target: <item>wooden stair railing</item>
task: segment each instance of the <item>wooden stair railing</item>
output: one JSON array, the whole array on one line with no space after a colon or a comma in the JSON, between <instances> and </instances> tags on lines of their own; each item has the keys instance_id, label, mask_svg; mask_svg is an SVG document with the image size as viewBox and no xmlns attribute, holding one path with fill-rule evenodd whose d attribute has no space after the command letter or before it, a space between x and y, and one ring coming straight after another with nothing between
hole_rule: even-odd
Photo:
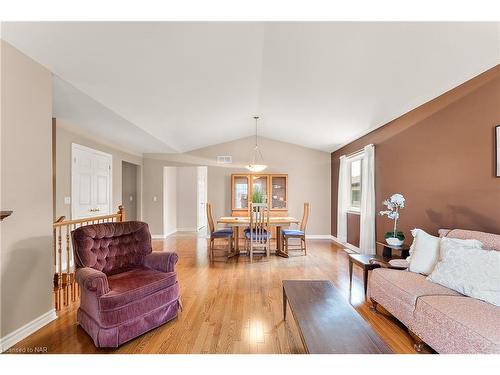
<instances>
[{"instance_id":1,"label":"wooden stair railing","mask_svg":"<svg viewBox=\"0 0 500 375\"><path fill-rule=\"evenodd\" d=\"M69 306L70 295L73 302L79 297L79 289L75 279L75 263L71 264L73 257L71 239L71 231L79 227L100 223L125 221L125 212L123 206L119 205L117 213L108 215L99 216L70 220L65 220L65 216L59 217L53 224L53 253L54 277L53 281L54 287L55 308L58 312L64 306ZM63 253L65 253L65 259L63 259Z\"/></svg>"}]
</instances>

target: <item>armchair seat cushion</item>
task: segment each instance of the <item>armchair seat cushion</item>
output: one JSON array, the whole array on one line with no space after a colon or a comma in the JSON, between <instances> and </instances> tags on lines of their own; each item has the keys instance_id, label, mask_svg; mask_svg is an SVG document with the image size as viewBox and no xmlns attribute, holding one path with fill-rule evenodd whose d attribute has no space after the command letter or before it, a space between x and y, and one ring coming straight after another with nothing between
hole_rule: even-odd
<instances>
[{"instance_id":1,"label":"armchair seat cushion","mask_svg":"<svg viewBox=\"0 0 500 375\"><path fill-rule=\"evenodd\" d=\"M108 281L110 292L104 295L100 299L100 305L103 310L108 310L123 306L131 302L150 295L160 290L167 288L177 282L176 272L161 272L145 268L139 268L113 275L108 277Z\"/></svg>"},{"instance_id":2,"label":"armchair seat cushion","mask_svg":"<svg viewBox=\"0 0 500 375\"><path fill-rule=\"evenodd\" d=\"M246 228L244 231L245 238L248 240L250 240L252 236L252 240L256 241L265 239L266 237L267 239L271 238L271 233L264 231L261 233L256 233L255 229L253 232L253 236L251 235L250 228Z\"/></svg>"},{"instance_id":3,"label":"armchair seat cushion","mask_svg":"<svg viewBox=\"0 0 500 375\"><path fill-rule=\"evenodd\" d=\"M294 237L300 237L305 235L304 231L288 229L284 229L286 230L282 230L282 232L283 236Z\"/></svg>"},{"instance_id":4,"label":"armchair seat cushion","mask_svg":"<svg viewBox=\"0 0 500 375\"><path fill-rule=\"evenodd\" d=\"M98 320L101 327L106 328L114 327L125 324L140 317L147 315L164 307L173 304L178 305L179 289L179 285L177 282L167 287L142 296L125 304L127 292L121 300L115 301L118 303L113 308L107 309L101 308L98 314Z\"/></svg>"}]
</instances>

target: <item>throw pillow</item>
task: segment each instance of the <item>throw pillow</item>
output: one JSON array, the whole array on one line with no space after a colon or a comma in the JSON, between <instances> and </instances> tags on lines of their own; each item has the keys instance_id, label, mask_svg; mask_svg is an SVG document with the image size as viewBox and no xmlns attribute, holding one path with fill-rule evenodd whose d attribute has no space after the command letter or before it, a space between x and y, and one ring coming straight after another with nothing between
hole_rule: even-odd
<instances>
[{"instance_id":1,"label":"throw pillow","mask_svg":"<svg viewBox=\"0 0 500 375\"><path fill-rule=\"evenodd\" d=\"M430 274L434 268L439 258L439 250L440 238L431 235L420 229L413 229L411 232L414 238L410 251L409 266L409 271L426 275Z\"/></svg>"},{"instance_id":2,"label":"throw pillow","mask_svg":"<svg viewBox=\"0 0 500 375\"><path fill-rule=\"evenodd\" d=\"M437 283L454 290L462 294L500 306L500 251L478 249L476 244L466 243L455 240L442 237L440 249L440 260L433 271L427 279L433 282Z\"/></svg>"},{"instance_id":3,"label":"throw pillow","mask_svg":"<svg viewBox=\"0 0 500 375\"><path fill-rule=\"evenodd\" d=\"M410 257L406 259L409 263L409 271L422 274L427 276L431 273L439 260L440 256L440 244L441 238L431 235L420 229L413 229L411 232L414 238L413 242L410 248ZM470 239L466 240L458 239L448 239L448 240L458 244L462 243L472 247L478 248L480 249L482 245L480 241Z\"/></svg>"}]
</instances>

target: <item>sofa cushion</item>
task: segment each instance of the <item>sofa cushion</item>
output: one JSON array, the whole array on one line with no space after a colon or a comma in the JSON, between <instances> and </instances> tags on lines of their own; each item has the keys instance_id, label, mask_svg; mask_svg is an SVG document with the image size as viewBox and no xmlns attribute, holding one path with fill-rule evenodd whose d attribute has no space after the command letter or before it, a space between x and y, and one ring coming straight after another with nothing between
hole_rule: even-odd
<instances>
[{"instance_id":1,"label":"sofa cushion","mask_svg":"<svg viewBox=\"0 0 500 375\"><path fill-rule=\"evenodd\" d=\"M460 295L456 292L426 280L425 276L407 271L383 268L379 268L372 271L370 277L368 285L368 296L373 299L385 308L390 313L408 327L414 319L413 315L417 299L422 296L428 294L451 295Z\"/></svg>"},{"instance_id":2,"label":"sofa cushion","mask_svg":"<svg viewBox=\"0 0 500 375\"><path fill-rule=\"evenodd\" d=\"M414 313L415 321L410 328L422 339L440 353L500 353L500 308L493 305L476 299L463 296L424 296L418 299Z\"/></svg>"},{"instance_id":3,"label":"sofa cushion","mask_svg":"<svg viewBox=\"0 0 500 375\"><path fill-rule=\"evenodd\" d=\"M382 285L386 293L391 294L396 297L404 303L413 306L415 306L417 299L422 296L429 295L454 295L459 296L460 294L452 290L435 283L428 281L425 276L411 272L384 268L380 268L372 271L372 280Z\"/></svg>"},{"instance_id":4,"label":"sofa cushion","mask_svg":"<svg viewBox=\"0 0 500 375\"><path fill-rule=\"evenodd\" d=\"M144 268L139 268L113 275L108 277L108 281L110 292L100 297L100 305L102 310L109 310L117 308L156 292L166 288L176 283L176 272L171 272L165 273L150 269Z\"/></svg>"}]
</instances>

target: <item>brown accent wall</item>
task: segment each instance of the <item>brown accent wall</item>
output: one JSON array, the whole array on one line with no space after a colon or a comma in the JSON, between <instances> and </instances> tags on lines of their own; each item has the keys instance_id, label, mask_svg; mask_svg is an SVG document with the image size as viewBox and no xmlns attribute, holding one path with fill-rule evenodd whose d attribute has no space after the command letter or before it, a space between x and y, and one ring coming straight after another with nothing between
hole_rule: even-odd
<instances>
[{"instance_id":1,"label":"brown accent wall","mask_svg":"<svg viewBox=\"0 0 500 375\"><path fill-rule=\"evenodd\" d=\"M439 228L462 228L496 233L500 234L500 178L495 178L494 127L500 123L500 64L491 69L336 151L331 154L332 202L331 231L334 236L337 231L337 204L339 157L357 150L370 143L375 144L375 176L377 212L382 208L382 200L394 193L402 193L406 198L406 206L402 212L399 227L409 237L411 228L419 227L435 235ZM391 222L385 217L377 216L376 223L377 238L383 238L383 234L391 228Z\"/></svg>"},{"instance_id":2,"label":"brown accent wall","mask_svg":"<svg viewBox=\"0 0 500 375\"><path fill-rule=\"evenodd\" d=\"M357 247L359 247L360 233L360 215L355 213L347 213L347 243L348 243Z\"/></svg>"}]
</instances>

